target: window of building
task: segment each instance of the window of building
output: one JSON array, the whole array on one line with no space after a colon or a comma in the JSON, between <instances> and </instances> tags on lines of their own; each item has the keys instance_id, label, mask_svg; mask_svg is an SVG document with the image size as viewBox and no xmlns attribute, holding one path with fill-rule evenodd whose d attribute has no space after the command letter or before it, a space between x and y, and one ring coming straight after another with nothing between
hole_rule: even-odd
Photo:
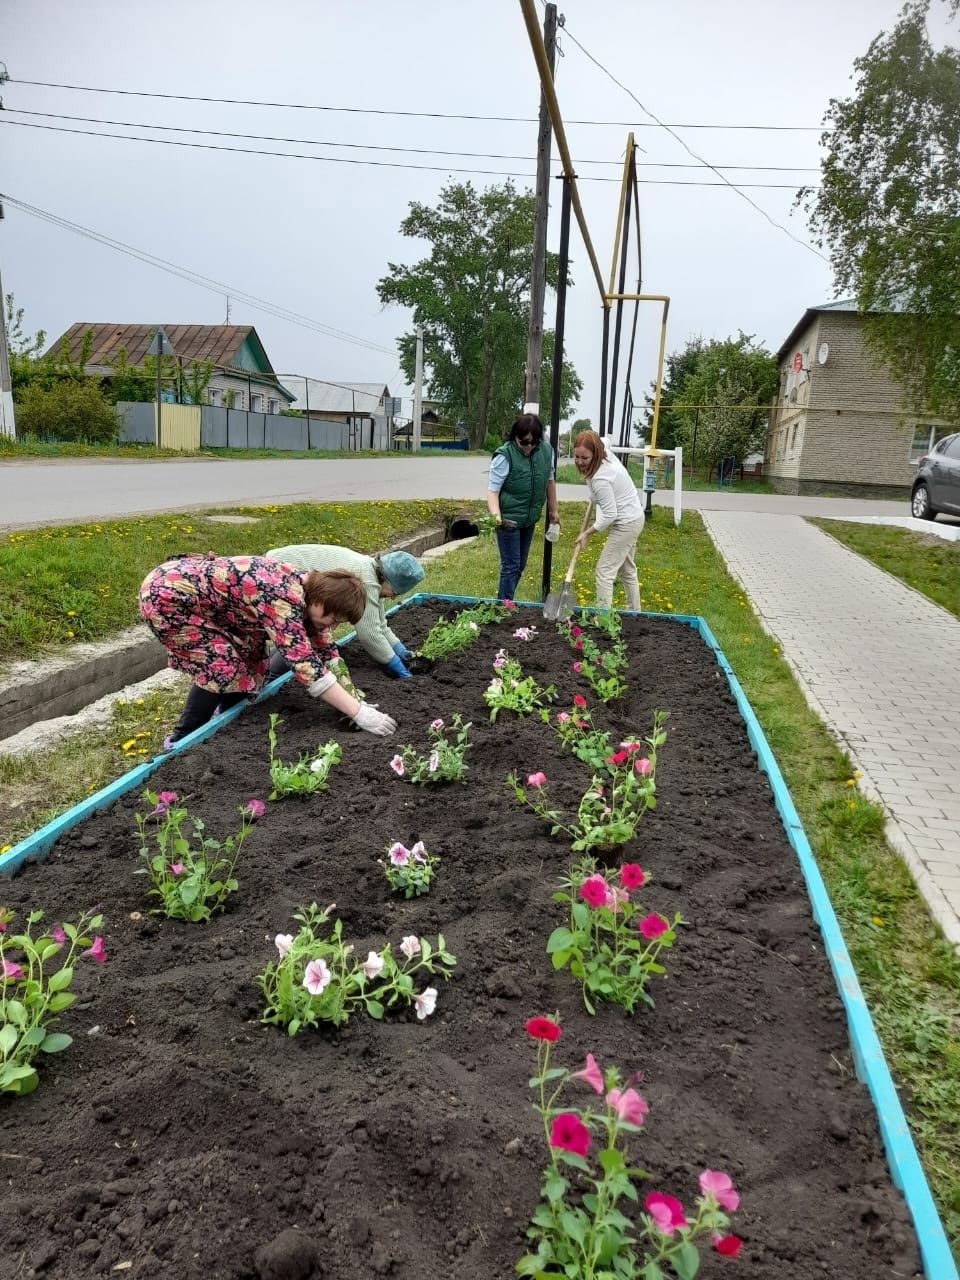
<instances>
[{"instance_id":1,"label":"window of building","mask_svg":"<svg viewBox=\"0 0 960 1280\"><path fill-rule=\"evenodd\" d=\"M232 398L232 407L239 410L243 410L245 406L244 392L240 390L234 390L231 392Z\"/></svg>"},{"instance_id":2,"label":"window of building","mask_svg":"<svg viewBox=\"0 0 960 1280\"><path fill-rule=\"evenodd\" d=\"M209 405L217 407L221 404L221 388L208 388L207 395Z\"/></svg>"},{"instance_id":3,"label":"window of building","mask_svg":"<svg viewBox=\"0 0 960 1280\"><path fill-rule=\"evenodd\" d=\"M923 456L930 452L938 441L951 433L951 426L921 423L916 425L909 457L910 462L915 463Z\"/></svg>"},{"instance_id":4,"label":"window of building","mask_svg":"<svg viewBox=\"0 0 960 1280\"><path fill-rule=\"evenodd\" d=\"M251 410L255 412L263 412L263 406L264 398L262 393L251 393Z\"/></svg>"},{"instance_id":5,"label":"window of building","mask_svg":"<svg viewBox=\"0 0 960 1280\"><path fill-rule=\"evenodd\" d=\"M280 404L278 399L270 398L268 401L268 412L271 414L278 414L280 411Z\"/></svg>"},{"instance_id":6,"label":"window of building","mask_svg":"<svg viewBox=\"0 0 960 1280\"><path fill-rule=\"evenodd\" d=\"M791 453L795 452L799 424L794 424L792 430L790 446Z\"/></svg>"}]
</instances>

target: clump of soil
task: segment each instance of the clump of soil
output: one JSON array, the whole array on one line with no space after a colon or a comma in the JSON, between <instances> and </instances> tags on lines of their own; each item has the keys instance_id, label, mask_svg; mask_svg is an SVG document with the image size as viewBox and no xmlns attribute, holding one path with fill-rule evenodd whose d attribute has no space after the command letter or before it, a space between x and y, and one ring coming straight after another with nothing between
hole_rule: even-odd
<instances>
[{"instance_id":1,"label":"clump of soil","mask_svg":"<svg viewBox=\"0 0 960 1280\"><path fill-rule=\"evenodd\" d=\"M737 1263L705 1251L702 1276L864 1280L916 1276L919 1256L906 1209L888 1176L871 1104L853 1069L843 1015L801 878L725 679L695 632L677 623L626 619L631 691L620 705L594 709L597 723L623 737L647 734L655 708L671 713L658 767L658 803L625 853L651 873L649 908L688 922L651 991L657 1007L629 1018L612 1006L588 1016L573 978L553 971L543 947L561 909L550 899L570 854L503 786L506 773L546 772L554 799L574 807L588 779L541 722L502 717L492 726L482 699L496 649L506 644L541 684L557 683L562 707L585 687L571 670L568 645L545 623L531 644L512 640L513 621L486 629L472 649L409 682L394 683L352 649L345 651L358 684L401 722L397 737L383 740L341 729L323 706L290 687L156 773L151 785L177 791L220 839L235 829L238 806L268 793L266 715L281 712L280 754L291 759L336 735L345 749L326 794L271 804L245 847L230 910L204 927L158 920L147 915L130 796L62 838L47 860L2 887L2 899L20 911L41 906L52 923L101 902L110 962L83 966L74 986L81 999L61 1020L75 1044L43 1065L40 1088L28 1098L0 1100L0 1162L8 1182L0 1207L0 1276L88 1280L107 1275L248 1280L370 1280L376 1277L486 1279L512 1276L547 1158L527 1087L535 1050L522 1027L530 1015L559 1013L564 1030L554 1060L579 1067L586 1052L642 1075L651 1113L633 1151L655 1187L691 1202L702 1167L729 1171L743 1198L732 1228L747 1242ZM427 1023L406 1012L294 1038L262 1025L255 979L299 904L333 902L360 954L407 934L444 935L460 964ZM468 785L416 788L395 778L388 761L402 742L425 748L428 722L458 711L473 722ZM376 861L391 842L421 840L443 859L432 893L408 902L390 898ZM415 648L437 613L420 605L398 615L397 630Z\"/></svg>"}]
</instances>

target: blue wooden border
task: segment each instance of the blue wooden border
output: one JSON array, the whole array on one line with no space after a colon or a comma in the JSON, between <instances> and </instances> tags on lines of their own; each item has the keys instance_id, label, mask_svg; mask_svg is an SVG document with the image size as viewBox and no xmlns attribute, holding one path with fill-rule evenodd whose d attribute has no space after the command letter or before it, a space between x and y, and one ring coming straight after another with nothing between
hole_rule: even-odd
<instances>
[{"instance_id":1,"label":"blue wooden border","mask_svg":"<svg viewBox=\"0 0 960 1280\"><path fill-rule=\"evenodd\" d=\"M696 630L724 673L747 728L749 741L757 754L759 768L767 774L786 834L797 856L845 1012L857 1073L867 1086L874 1104L893 1180L902 1191L915 1228L923 1262L925 1280L960 1280L953 1257L864 997L819 868L791 796L755 713L732 669L705 620L700 616L642 613L636 616L665 618ZM173 749L133 769L31 835L0 858L0 875L9 873L30 859L43 858L58 838L93 813L107 808L128 791L142 785L169 756L186 750L216 733L245 710L243 704L231 709L178 742ZM419 593L395 605L388 613L430 601L473 604L496 599ZM292 676L288 672L266 686L259 697L270 697ZM517 606L542 608L542 602L523 602ZM352 632L338 643L344 645L356 635Z\"/></svg>"}]
</instances>

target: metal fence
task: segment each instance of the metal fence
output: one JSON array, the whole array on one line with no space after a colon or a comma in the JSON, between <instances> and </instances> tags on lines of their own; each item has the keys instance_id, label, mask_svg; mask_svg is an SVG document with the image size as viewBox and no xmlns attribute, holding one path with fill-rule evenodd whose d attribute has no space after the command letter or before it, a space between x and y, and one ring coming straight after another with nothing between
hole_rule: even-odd
<instances>
[{"instance_id":1,"label":"metal fence","mask_svg":"<svg viewBox=\"0 0 960 1280\"><path fill-rule=\"evenodd\" d=\"M300 452L389 450L391 446L391 429L386 417L375 417L350 424L303 417L296 417L211 406L182 406L164 404L161 417L160 446L174 449L207 448L271 449ZM156 403L119 402L118 438L121 443L157 443ZM186 426L177 415L187 409L192 417L199 414L199 440L193 444Z\"/></svg>"}]
</instances>

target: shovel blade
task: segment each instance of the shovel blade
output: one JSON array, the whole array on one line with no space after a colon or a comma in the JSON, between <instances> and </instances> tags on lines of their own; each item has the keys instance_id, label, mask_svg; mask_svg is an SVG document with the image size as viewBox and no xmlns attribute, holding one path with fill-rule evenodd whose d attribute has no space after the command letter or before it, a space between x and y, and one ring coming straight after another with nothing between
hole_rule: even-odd
<instances>
[{"instance_id":1,"label":"shovel blade","mask_svg":"<svg viewBox=\"0 0 960 1280\"><path fill-rule=\"evenodd\" d=\"M573 591L570 584L565 583L560 591L550 593L547 598L544 609L544 619L552 621L563 621L572 616L574 609Z\"/></svg>"}]
</instances>

